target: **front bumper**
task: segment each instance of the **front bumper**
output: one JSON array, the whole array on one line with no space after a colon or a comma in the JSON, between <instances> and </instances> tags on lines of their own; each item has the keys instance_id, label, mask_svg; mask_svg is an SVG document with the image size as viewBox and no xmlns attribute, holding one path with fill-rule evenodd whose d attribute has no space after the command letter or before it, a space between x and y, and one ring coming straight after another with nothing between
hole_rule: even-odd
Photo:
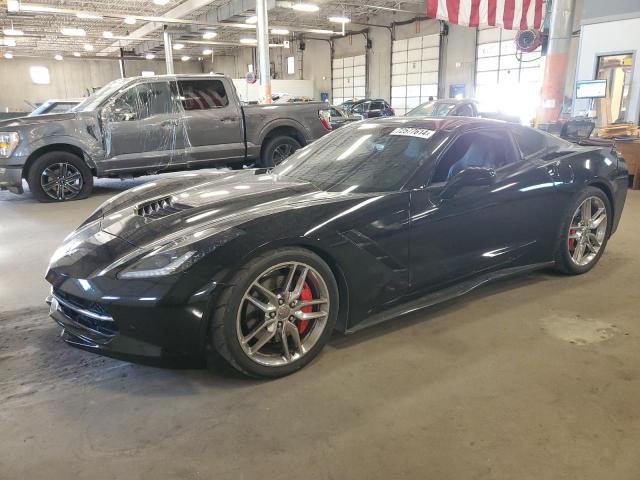
<instances>
[{"instance_id":1,"label":"front bumper","mask_svg":"<svg viewBox=\"0 0 640 480\"><path fill-rule=\"evenodd\" d=\"M0 190L8 190L14 193L22 194L24 190L22 184L22 176L23 166L5 165L0 164Z\"/></svg>"},{"instance_id":2,"label":"front bumper","mask_svg":"<svg viewBox=\"0 0 640 480\"><path fill-rule=\"evenodd\" d=\"M91 284L86 280L67 279L59 285L55 284L47 301L52 319L63 328L63 339L70 344L99 353L120 358L140 358L153 359L181 357L201 358L205 351L209 305L215 285L210 286L185 302L175 303L161 292L162 288L150 285L146 295L138 298L96 294L102 292L104 285ZM75 286L79 283L87 289L86 295Z\"/></svg>"}]
</instances>

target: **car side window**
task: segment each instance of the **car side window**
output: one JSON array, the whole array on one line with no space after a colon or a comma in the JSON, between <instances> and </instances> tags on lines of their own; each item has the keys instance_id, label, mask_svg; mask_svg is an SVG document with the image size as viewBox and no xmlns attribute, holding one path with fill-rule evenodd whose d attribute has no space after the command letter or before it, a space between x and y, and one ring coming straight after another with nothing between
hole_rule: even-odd
<instances>
[{"instance_id":1,"label":"car side window","mask_svg":"<svg viewBox=\"0 0 640 480\"><path fill-rule=\"evenodd\" d=\"M222 81L213 79L208 80L179 80L178 85L181 103L184 109L188 111L195 110L205 110L219 108L223 108L229 105L229 99Z\"/></svg>"},{"instance_id":2,"label":"car side window","mask_svg":"<svg viewBox=\"0 0 640 480\"><path fill-rule=\"evenodd\" d=\"M171 113L173 110L173 100L168 82L142 83L128 89L113 102L112 112L115 121L126 121L141 120L156 115Z\"/></svg>"},{"instance_id":3,"label":"car side window","mask_svg":"<svg viewBox=\"0 0 640 480\"><path fill-rule=\"evenodd\" d=\"M473 110L470 104L464 104L456 111L455 115L458 116L473 117Z\"/></svg>"},{"instance_id":4,"label":"car side window","mask_svg":"<svg viewBox=\"0 0 640 480\"><path fill-rule=\"evenodd\" d=\"M368 110L368 104L362 103L360 104L358 104L353 107L353 113L357 113L360 114L367 110Z\"/></svg>"},{"instance_id":5,"label":"car side window","mask_svg":"<svg viewBox=\"0 0 640 480\"><path fill-rule=\"evenodd\" d=\"M514 138L524 158L528 158L541 153L549 147L545 135L535 130L519 127L513 130Z\"/></svg>"},{"instance_id":6,"label":"car side window","mask_svg":"<svg viewBox=\"0 0 640 480\"><path fill-rule=\"evenodd\" d=\"M370 110L382 110L384 109L384 105L383 102L378 101L376 102L372 102L370 105Z\"/></svg>"},{"instance_id":7,"label":"car side window","mask_svg":"<svg viewBox=\"0 0 640 480\"><path fill-rule=\"evenodd\" d=\"M454 141L440 159L431 181L431 184L445 182L466 168L474 166L488 168L496 170L514 162L513 149L508 136L490 131L483 131L479 132L472 132L464 134Z\"/></svg>"}]
</instances>

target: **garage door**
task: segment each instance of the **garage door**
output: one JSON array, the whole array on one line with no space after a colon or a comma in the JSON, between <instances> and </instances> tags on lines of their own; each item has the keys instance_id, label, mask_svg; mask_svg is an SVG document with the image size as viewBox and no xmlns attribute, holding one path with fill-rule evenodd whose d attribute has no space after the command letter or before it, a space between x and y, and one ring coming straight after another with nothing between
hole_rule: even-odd
<instances>
[{"instance_id":1,"label":"garage door","mask_svg":"<svg viewBox=\"0 0 640 480\"><path fill-rule=\"evenodd\" d=\"M402 115L411 109L428 100L430 96L437 98L438 92L438 75L440 40L439 34L425 36L393 41L392 47L391 103L397 115Z\"/></svg>"},{"instance_id":2,"label":"garage door","mask_svg":"<svg viewBox=\"0 0 640 480\"><path fill-rule=\"evenodd\" d=\"M481 103L483 109L499 110L508 113L520 116L524 121L534 117L539 102L541 85L543 74L543 61L541 57L541 47L530 53L517 53L514 40L517 31L496 28L487 28L478 30L478 36L476 66L476 97Z\"/></svg>"},{"instance_id":3,"label":"garage door","mask_svg":"<svg viewBox=\"0 0 640 480\"><path fill-rule=\"evenodd\" d=\"M332 88L332 96L334 104L340 104L347 100L356 99L363 99L366 95L366 57L364 54L357 56L333 59L332 72L333 83Z\"/></svg>"}]
</instances>

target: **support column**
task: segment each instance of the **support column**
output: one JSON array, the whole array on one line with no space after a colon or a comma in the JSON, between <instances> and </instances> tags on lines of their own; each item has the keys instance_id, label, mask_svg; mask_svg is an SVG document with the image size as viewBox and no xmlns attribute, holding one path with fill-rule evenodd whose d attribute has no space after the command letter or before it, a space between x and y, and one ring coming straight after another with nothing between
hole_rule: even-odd
<instances>
[{"instance_id":1,"label":"support column","mask_svg":"<svg viewBox=\"0 0 640 480\"><path fill-rule=\"evenodd\" d=\"M126 76L125 66L124 59L124 49L120 48L119 54L120 53L119 61L119 65L121 78L125 78Z\"/></svg>"},{"instance_id":2,"label":"support column","mask_svg":"<svg viewBox=\"0 0 640 480\"><path fill-rule=\"evenodd\" d=\"M172 41L170 32L166 30L166 26L165 25L163 35L164 45L166 68L166 74L170 75L174 74L173 62L173 58Z\"/></svg>"},{"instance_id":3,"label":"support column","mask_svg":"<svg viewBox=\"0 0 640 480\"><path fill-rule=\"evenodd\" d=\"M552 6L549 37L542 90L540 113L540 122L545 123L557 121L561 112L564 97L565 85L571 41L575 6L575 0L553 0Z\"/></svg>"},{"instance_id":4,"label":"support column","mask_svg":"<svg viewBox=\"0 0 640 480\"><path fill-rule=\"evenodd\" d=\"M256 26L257 42L258 67L258 72L260 91L259 97L260 103L272 103L271 90L270 65L269 50L269 33L267 7L267 0L256 0L256 10L257 22Z\"/></svg>"}]
</instances>

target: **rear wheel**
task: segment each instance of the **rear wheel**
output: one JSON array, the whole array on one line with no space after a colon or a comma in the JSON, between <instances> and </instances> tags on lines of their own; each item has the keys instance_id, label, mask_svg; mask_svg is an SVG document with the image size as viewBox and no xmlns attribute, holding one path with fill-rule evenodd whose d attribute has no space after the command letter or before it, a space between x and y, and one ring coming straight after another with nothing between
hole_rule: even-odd
<instances>
[{"instance_id":1,"label":"rear wheel","mask_svg":"<svg viewBox=\"0 0 640 480\"><path fill-rule=\"evenodd\" d=\"M560 243L556 263L563 272L570 274L582 274L593 268L604 252L610 232L611 224L611 206L608 198L601 189L589 186L585 191L581 192L575 199L567 213L560 236Z\"/></svg>"},{"instance_id":2,"label":"rear wheel","mask_svg":"<svg viewBox=\"0 0 640 480\"><path fill-rule=\"evenodd\" d=\"M300 148L301 148L301 144L295 139L289 136L282 135L272 138L266 141L261 151L259 166L263 168L270 168L276 166L287 158Z\"/></svg>"},{"instance_id":3,"label":"rear wheel","mask_svg":"<svg viewBox=\"0 0 640 480\"><path fill-rule=\"evenodd\" d=\"M93 184L92 172L81 158L69 152L48 152L36 159L29 169L27 176L29 187L36 199L42 202L60 202L85 198L90 194Z\"/></svg>"},{"instance_id":4,"label":"rear wheel","mask_svg":"<svg viewBox=\"0 0 640 480\"><path fill-rule=\"evenodd\" d=\"M212 319L212 338L214 349L235 368L245 374L256 377L280 377L298 370L311 361L322 349L330 337L337 317L338 301L338 289L331 270L320 257L304 249L291 248L277 250L254 259L240 269L219 301Z\"/></svg>"}]
</instances>

